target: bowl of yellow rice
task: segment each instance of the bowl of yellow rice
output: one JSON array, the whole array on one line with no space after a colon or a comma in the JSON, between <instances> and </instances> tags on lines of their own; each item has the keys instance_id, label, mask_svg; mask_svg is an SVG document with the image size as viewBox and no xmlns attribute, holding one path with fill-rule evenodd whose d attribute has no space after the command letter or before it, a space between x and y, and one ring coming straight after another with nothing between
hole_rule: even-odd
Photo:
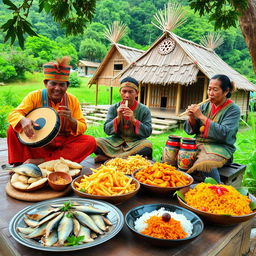
<instances>
[{"instance_id":1,"label":"bowl of yellow rice","mask_svg":"<svg viewBox=\"0 0 256 256\"><path fill-rule=\"evenodd\" d=\"M218 184L215 185L207 183L201 183L192 185L183 189L179 190L178 199L181 206L192 211L202 217L203 220L220 225L231 225L243 222L248 220L252 218L256 215L256 211L251 209L251 204L253 200L253 196L249 195L247 196L240 193L233 187L228 185Z\"/></svg>"}]
</instances>

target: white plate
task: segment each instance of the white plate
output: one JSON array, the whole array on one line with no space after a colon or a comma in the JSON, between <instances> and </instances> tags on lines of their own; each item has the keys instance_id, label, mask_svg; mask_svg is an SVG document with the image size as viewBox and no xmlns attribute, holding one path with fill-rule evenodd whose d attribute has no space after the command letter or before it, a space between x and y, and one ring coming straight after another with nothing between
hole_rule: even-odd
<instances>
[{"instance_id":1,"label":"white plate","mask_svg":"<svg viewBox=\"0 0 256 256\"><path fill-rule=\"evenodd\" d=\"M9 231L12 236L16 241L25 246L35 249L46 251L73 251L87 248L99 245L109 240L115 236L122 228L124 224L124 217L122 213L118 208L111 204L106 202L87 199L72 197L67 197L69 198L64 198L49 200L34 204L25 208L17 213L12 219L9 225ZM66 202L68 201L73 201L77 202L81 204L90 204L96 208L103 209L109 211L107 218L112 222L113 226L110 226L110 230L104 234L99 236L92 242L87 243L80 245L73 246L53 247L45 247L40 243L32 239L22 237L22 235L16 231L17 227L26 227L26 226L23 220L24 218L24 214L33 214L34 212L48 208L52 204L57 204Z\"/></svg>"}]
</instances>

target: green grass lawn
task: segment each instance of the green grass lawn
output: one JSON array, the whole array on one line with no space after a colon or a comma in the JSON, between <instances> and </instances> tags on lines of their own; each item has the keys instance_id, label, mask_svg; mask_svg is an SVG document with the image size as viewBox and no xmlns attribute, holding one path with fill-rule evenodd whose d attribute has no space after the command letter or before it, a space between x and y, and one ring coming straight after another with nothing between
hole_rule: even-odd
<instances>
[{"instance_id":1,"label":"green grass lawn","mask_svg":"<svg viewBox=\"0 0 256 256\"><path fill-rule=\"evenodd\" d=\"M249 155L251 154L253 149L250 146L250 141L245 138L250 138L254 135L251 133L253 133L251 129L246 129L242 126L237 135L237 140L236 145L237 149L235 153L234 154L234 162L242 164L248 164ZM180 129L176 129L159 135L151 135L148 139L152 142L153 148L153 156L154 160L159 161L161 158L163 149L168 138L168 135L172 135L171 134L183 137L192 137L194 136L187 135L185 131ZM106 137L106 135L103 130L103 123L99 126L90 126L90 124L86 133L95 137Z\"/></svg>"},{"instance_id":2,"label":"green grass lawn","mask_svg":"<svg viewBox=\"0 0 256 256\"><path fill-rule=\"evenodd\" d=\"M43 74L37 73L32 74L27 74L27 81L21 81L9 83L3 86L0 86L0 97L6 94L11 95L15 95L16 101L19 102L31 91L40 89L44 88L43 80L44 80ZM96 86L92 85L90 89L88 85L89 78L85 77L81 77L82 83L81 88L68 88L68 92L76 96L81 103L95 104ZM105 86L99 86L98 105L104 105L109 104L110 100L110 91L109 87ZM119 88L113 88L113 102L117 102L120 98L119 97Z\"/></svg>"}]
</instances>

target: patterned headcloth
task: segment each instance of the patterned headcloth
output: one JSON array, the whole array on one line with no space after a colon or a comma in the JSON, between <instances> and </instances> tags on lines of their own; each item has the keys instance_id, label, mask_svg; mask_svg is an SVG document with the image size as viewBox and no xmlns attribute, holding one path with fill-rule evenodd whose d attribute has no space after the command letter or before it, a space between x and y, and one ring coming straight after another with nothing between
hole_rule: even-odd
<instances>
[{"instance_id":1,"label":"patterned headcloth","mask_svg":"<svg viewBox=\"0 0 256 256\"><path fill-rule=\"evenodd\" d=\"M51 62L44 64L44 79L47 80L56 80L65 82L69 81L69 77L71 66L68 65L71 58L66 56L61 59L59 59L58 58L57 63Z\"/></svg>"},{"instance_id":2,"label":"patterned headcloth","mask_svg":"<svg viewBox=\"0 0 256 256\"><path fill-rule=\"evenodd\" d=\"M121 79L121 84L120 89L121 91L121 88L126 87L130 87L134 89L138 92L138 88L139 84L138 81L131 77L128 77L124 78L122 81Z\"/></svg>"}]
</instances>

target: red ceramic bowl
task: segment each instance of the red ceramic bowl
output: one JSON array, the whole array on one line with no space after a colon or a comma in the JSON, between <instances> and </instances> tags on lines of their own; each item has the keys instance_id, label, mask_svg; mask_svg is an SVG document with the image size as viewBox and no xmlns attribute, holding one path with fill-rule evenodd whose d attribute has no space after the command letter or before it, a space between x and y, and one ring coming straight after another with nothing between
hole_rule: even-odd
<instances>
[{"instance_id":1,"label":"red ceramic bowl","mask_svg":"<svg viewBox=\"0 0 256 256\"><path fill-rule=\"evenodd\" d=\"M51 188L56 191L62 191L66 189L71 183L72 182L72 178L68 173L62 172L53 172L49 174L48 179L48 183Z\"/></svg>"}]
</instances>

